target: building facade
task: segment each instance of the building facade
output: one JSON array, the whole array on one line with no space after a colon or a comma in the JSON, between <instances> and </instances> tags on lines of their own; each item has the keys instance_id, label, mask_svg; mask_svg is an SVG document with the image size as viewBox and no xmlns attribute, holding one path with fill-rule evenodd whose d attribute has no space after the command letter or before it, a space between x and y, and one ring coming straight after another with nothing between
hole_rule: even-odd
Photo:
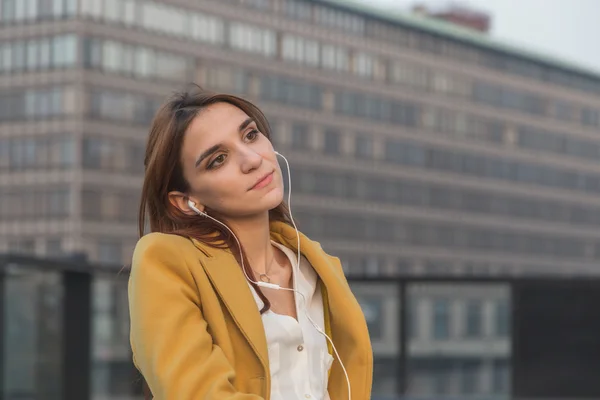
<instances>
[{"instance_id":1,"label":"building facade","mask_svg":"<svg viewBox=\"0 0 600 400\"><path fill-rule=\"evenodd\" d=\"M0 252L27 252L49 257L83 254L95 262L128 265L137 237L137 213L146 135L155 110L170 93L191 81L215 90L241 95L257 103L270 119L275 147L289 158L292 170L293 210L301 229L341 259L348 275L371 277L453 274L495 276L598 274L600 251L600 76L575 66L505 46L483 35L436 21L375 10L340 0L0 0ZM444 287L430 287L414 293L415 335L409 347L415 371L439 369L441 393L505 394L509 345L506 338L507 317L493 305L504 298L503 291L469 290L462 297ZM385 341L390 323L372 329L381 372L399 351ZM359 293L367 313L395 315L396 305L386 299L381 293ZM412 393L427 396L432 384L416 373ZM394 374L377 381L379 394L393 394ZM445 364L426 364L438 354L445 354ZM453 374L468 376L458 387ZM118 335L126 336L126 327L120 326ZM99 347L98 357L110 357Z\"/></svg>"},{"instance_id":2,"label":"building facade","mask_svg":"<svg viewBox=\"0 0 600 400\"><path fill-rule=\"evenodd\" d=\"M459 271L484 274L595 273L600 253L600 169L599 164L600 78L584 71L508 48L484 36L416 17L393 16L358 7L296 0L165 1L127 0L3 0L1 9L0 142L0 245L3 251L23 251L52 256L67 253L86 253L93 261L127 263L136 239L135 229L145 138L154 111L167 95L190 80L213 89L239 94L257 102L272 121L275 145L289 157L293 168L294 210L303 228L344 260L349 273L373 275Z\"/></svg>"}]
</instances>

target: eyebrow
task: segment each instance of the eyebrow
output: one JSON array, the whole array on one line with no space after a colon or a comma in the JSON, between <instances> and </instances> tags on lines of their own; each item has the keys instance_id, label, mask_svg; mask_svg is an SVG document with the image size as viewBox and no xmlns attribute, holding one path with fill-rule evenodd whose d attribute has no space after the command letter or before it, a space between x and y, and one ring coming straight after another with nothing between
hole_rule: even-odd
<instances>
[{"instance_id":1,"label":"eyebrow","mask_svg":"<svg viewBox=\"0 0 600 400\"><path fill-rule=\"evenodd\" d=\"M213 146L212 146L201 154L198 158L195 163L195 167L198 167L205 159L213 154L220 149L222 145L221 144L217 144ZM240 124L238 128L238 132L242 132L247 126L254 122L256 122L251 118L247 118Z\"/></svg>"}]
</instances>

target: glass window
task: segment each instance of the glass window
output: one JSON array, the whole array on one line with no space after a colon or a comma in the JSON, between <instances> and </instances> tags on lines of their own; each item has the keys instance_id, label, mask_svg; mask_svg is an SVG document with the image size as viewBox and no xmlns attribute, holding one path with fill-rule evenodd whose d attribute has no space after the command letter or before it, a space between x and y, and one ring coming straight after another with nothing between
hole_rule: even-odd
<instances>
[{"instance_id":1,"label":"glass window","mask_svg":"<svg viewBox=\"0 0 600 400\"><path fill-rule=\"evenodd\" d=\"M77 39L75 35L69 35L65 36L58 36L53 39L52 60L54 66L71 66L76 63L77 55Z\"/></svg>"},{"instance_id":2,"label":"glass window","mask_svg":"<svg viewBox=\"0 0 600 400\"><path fill-rule=\"evenodd\" d=\"M323 44L321 48L321 64L323 68L336 70L341 71L349 71L349 53L347 49L343 47L336 46Z\"/></svg>"},{"instance_id":3,"label":"glass window","mask_svg":"<svg viewBox=\"0 0 600 400\"><path fill-rule=\"evenodd\" d=\"M122 246L120 242L113 240L106 239L98 242L97 249L97 253L98 261L102 263L113 264L117 264L121 263L122 259Z\"/></svg>"},{"instance_id":4,"label":"glass window","mask_svg":"<svg viewBox=\"0 0 600 400\"><path fill-rule=\"evenodd\" d=\"M37 18L38 14L38 0L24 0L26 12L25 18L29 20L33 20Z\"/></svg>"},{"instance_id":5,"label":"glass window","mask_svg":"<svg viewBox=\"0 0 600 400\"><path fill-rule=\"evenodd\" d=\"M450 334L450 312L448 300L444 299L436 299L433 304L433 338L439 340L449 339Z\"/></svg>"},{"instance_id":6,"label":"glass window","mask_svg":"<svg viewBox=\"0 0 600 400\"><path fill-rule=\"evenodd\" d=\"M374 72L374 65L375 61L373 56L368 54L362 53L355 53L353 61L353 72L358 75L364 77L372 77Z\"/></svg>"},{"instance_id":7,"label":"glass window","mask_svg":"<svg viewBox=\"0 0 600 400\"><path fill-rule=\"evenodd\" d=\"M10 43L5 43L2 47L2 54L0 58L2 62L2 70L9 72L13 69L12 64L13 66L12 59L12 47Z\"/></svg>"},{"instance_id":8,"label":"glass window","mask_svg":"<svg viewBox=\"0 0 600 400\"><path fill-rule=\"evenodd\" d=\"M14 43L13 42L12 61L12 69L17 71L24 69L26 65L26 48L24 42L19 41Z\"/></svg>"},{"instance_id":9,"label":"glass window","mask_svg":"<svg viewBox=\"0 0 600 400\"><path fill-rule=\"evenodd\" d=\"M574 113L573 104L558 100L554 104L554 114L557 119L562 120L568 121L572 120Z\"/></svg>"},{"instance_id":10,"label":"glass window","mask_svg":"<svg viewBox=\"0 0 600 400\"><path fill-rule=\"evenodd\" d=\"M312 15L311 10L311 4L306 2L302 0L285 0L284 7L285 13L288 17L301 20L310 20Z\"/></svg>"},{"instance_id":11,"label":"glass window","mask_svg":"<svg viewBox=\"0 0 600 400\"><path fill-rule=\"evenodd\" d=\"M51 44L50 39L41 39L39 46L40 46L39 53L39 65L41 69L47 68L51 66Z\"/></svg>"},{"instance_id":12,"label":"glass window","mask_svg":"<svg viewBox=\"0 0 600 400\"><path fill-rule=\"evenodd\" d=\"M166 53L156 53L156 76L161 78L175 80L185 80L188 74L187 61L185 58Z\"/></svg>"},{"instance_id":13,"label":"glass window","mask_svg":"<svg viewBox=\"0 0 600 400\"><path fill-rule=\"evenodd\" d=\"M477 337L481 335L482 327L482 305L480 301L476 300L469 300L466 304L465 315L466 313L465 333L467 337Z\"/></svg>"},{"instance_id":14,"label":"glass window","mask_svg":"<svg viewBox=\"0 0 600 400\"><path fill-rule=\"evenodd\" d=\"M373 142L371 138L365 135L360 135L356 137L355 148L355 153L358 158L368 159L373 157Z\"/></svg>"},{"instance_id":15,"label":"glass window","mask_svg":"<svg viewBox=\"0 0 600 400\"><path fill-rule=\"evenodd\" d=\"M324 133L324 152L330 154L339 154L341 149L340 148L340 134L338 130L327 129Z\"/></svg>"},{"instance_id":16,"label":"glass window","mask_svg":"<svg viewBox=\"0 0 600 400\"><path fill-rule=\"evenodd\" d=\"M299 106L314 109L320 109L322 106L322 87L300 81L269 75L261 77L261 99L268 101L277 101L286 104Z\"/></svg>"},{"instance_id":17,"label":"glass window","mask_svg":"<svg viewBox=\"0 0 600 400\"><path fill-rule=\"evenodd\" d=\"M107 21L116 22L120 21L124 13L123 4L123 0L104 0L104 17Z\"/></svg>"},{"instance_id":18,"label":"glass window","mask_svg":"<svg viewBox=\"0 0 600 400\"><path fill-rule=\"evenodd\" d=\"M509 308L507 300L501 300L496 303L495 312L495 332L497 336L501 337L505 337L509 336L509 327L510 323L509 318Z\"/></svg>"},{"instance_id":19,"label":"glass window","mask_svg":"<svg viewBox=\"0 0 600 400\"><path fill-rule=\"evenodd\" d=\"M27 43L27 64L28 70L34 70L38 68L39 64L39 42L36 40L29 40Z\"/></svg>"},{"instance_id":20,"label":"glass window","mask_svg":"<svg viewBox=\"0 0 600 400\"><path fill-rule=\"evenodd\" d=\"M600 111L598 110L587 108L583 108L581 111L581 119L583 124L587 126L597 127L600 126Z\"/></svg>"},{"instance_id":21,"label":"glass window","mask_svg":"<svg viewBox=\"0 0 600 400\"><path fill-rule=\"evenodd\" d=\"M358 298L358 299L367 323L369 334L371 339L376 341L382 339L384 334L383 329L384 322L383 311L383 298L380 296L369 296L365 295Z\"/></svg>"},{"instance_id":22,"label":"glass window","mask_svg":"<svg viewBox=\"0 0 600 400\"><path fill-rule=\"evenodd\" d=\"M114 157L115 147L113 142L108 139L94 138L84 138L82 143L83 147L82 152L82 159L84 167L94 169L110 169L114 161Z\"/></svg>"},{"instance_id":23,"label":"glass window","mask_svg":"<svg viewBox=\"0 0 600 400\"><path fill-rule=\"evenodd\" d=\"M65 2L65 15L70 16L75 16L77 13L77 1L79 0L64 0Z\"/></svg>"},{"instance_id":24,"label":"glass window","mask_svg":"<svg viewBox=\"0 0 600 400\"><path fill-rule=\"evenodd\" d=\"M68 216L70 209L70 193L68 189L54 189L48 192L48 216L59 217Z\"/></svg>"},{"instance_id":25,"label":"glass window","mask_svg":"<svg viewBox=\"0 0 600 400\"><path fill-rule=\"evenodd\" d=\"M233 22L229 25L229 35L230 45L233 49L257 53L267 56L274 56L276 51L276 36L274 31L269 30L246 24Z\"/></svg>"},{"instance_id":26,"label":"glass window","mask_svg":"<svg viewBox=\"0 0 600 400\"><path fill-rule=\"evenodd\" d=\"M137 47L135 55L135 71L136 75L143 77L150 77L156 69L156 59L154 51L148 48L142 47Z\"/></svg>"},{"instance_id":27,"label":"glass window","mask_svg":"<svg viewBox=\"0 0 600 400\"><path fill-rule=\"evenodd\" d=\"M62 255L63 253L62 243L62 239L58 238L52 238L46 240L46 255L50 257L57 257Z\"/></svg>"},{"instance_id":28,"label":"glass window","mask_svg":"<svg viewBox=\"0 0 600 400\"><path fill-rule=\"evenodd\" d=\"M103 62L103 67L108 70L117 72L122 71L123 49L123 45L120 43L112 41L105 41L103 47L103 54L102 58Z\"/></svg>"},{"instance_id":29,"label":"glass window","mask_svg":"<svg viewBox=\"0 0 600 400\"><path fill-rule=\"evenodd\" d=\"M185 11L176 8L161 4L154 3L150 3L140 2L142 13L142 26L146 29L153 30L170 34L182 36L188 32L189 16Z\"/></svg>"},{"instance_id":30,"label":"glass window","mask_svg":"<svg viewBox=\"0 0 600 400\"><path fill-rule=\"evenodd\" d=\"M85 67L102 67L102 41L97 39L89 38L85 38L84 41L83 56L83 60Z\"/></svg>"},{"instance_id":31,"label":"glass window","mask_svg":"<svg viewBox=\"0 0 600 400\"><path fill-rule=\"evenodd\" d=\"M26 2L22 0L17 0L15 3L14 14L14 18L16 21L20 21L25 19L26 17Z\"/></svg>"},{"instance_id":32,"label":"glass window","mask_svg":"<svg viewBox=\"0 0 600 400\"><path fill-rule=\"evenodd\" d=\"M82 198L82 216L86 219L92 220L96 220L101 219L100 211L101 209L101 201L102 193L98 190L84 189L81 194Z\"/></svg>"},{"instance_id":33,"label":"glass window","mask_svg":"<svg viewBox=\"0 0 600 400\"><path fill-rule=\"evenodd\" d=\"M99 19L103 17L103 0L82 0L81 7L81 11L82 15L87 15Z\"/></svg>"},{"instance_id":34,"label":"glass window","mask_svg":"<svg viewBox=\"0 0 600 400\"><path fill-rule=\"evenodd\" d=\"M309 144L308 125L299 123L294 123L292 126L292 146L297 149L307 149L310 147Z\"/></svg>"},{"instance_id":35,"label":"glass window","mask_svg":"<svg viewBox=\"0 0 600 400\"><path fill-rule=\"evenodd\" d=\"M51 3L53 4L52 14L56 17L61 17L65 15L65 2L63 1L57 1L55 0Z\"/></svg>"},{"instance_id":36,"label":"glass window","mask_svg":"<svg viewBox=\"0 0 600 400\"><path fill-rule=\"evenodd\" d=\"M271 8L271 0L246 0L246 4L247 4L252 7L264 10L267 10Z\"/></svg>"},{"instance_id":37,"label":"glass window","mask_svg":"<svg viewBox=\"0 0 600 400\"><path fill-rule=\"evenodd\" d=\"M286 60L294 61L311 65L319 65L319 43L315 41L292 35L287 34L283 36L282 45L282 58Z\"/></svg>"},{"instance_id":38,"label":"glass window","mask_svg":"<svg viewBox=\"0 0 600 400\"><path fill-rule=\"evenodd\" d=\"M75 164L75 141L71 138L61 138L59 142L60 149L59 150L59 158L61 166L71 166Z\"/></svg>"},{"instance_id":39,"label":"glass window","mask_svg":"<svg viewBox=\"0 0 600 400\"><path fill-rule=\"evenodd\" d=\"M481 367L481 362L472 360L462 362L461 387L461 392L465 394L475 394L479 392L479 384L481 381L480 375Z\"/></svg>"},{"instance_id":40,"label":"glass window","mask_svg":"<svg viewBox=\"0 0 600 400\"><path fill-rule=\"evenodd\" d=\"M136 0L123 0L123 22L128 25L135 25L137 21L137 7Z\"/></svg>"},{"instance_id":41,"label":"glass window","mask_svg":"<svg viewBox=\"0 0 600 400\"><path fill-rule=\"evenodd\" d=\"M500 394L508 394L510 390L510 369L507 360L496 360L493 364L493 393Z\"/></svg>"},{"instance_id":42,"label":"glass window","mask_svg":"<svg viewBox=\"0 0 600 400\"><path fill-rule=\"evenodd\" d=\"M13 20L14 19L15 7L15 3L19 0L3 0L0 4L2 8L0 15L1 16L3 21L7 21L8 22Z\"/></svg>"},{"instance_id":43,"label":"glass window","mask_svg":"<svg viewBox=\"0 0 600 400\"><path fill-rule=\"evenodd\" d=\"M224 24L222 19L216 17L201 15L203 14L193 14L191 22L191 34L194 39L211 43L222 43L224 36Z\"/></svg>"}]
</instances>

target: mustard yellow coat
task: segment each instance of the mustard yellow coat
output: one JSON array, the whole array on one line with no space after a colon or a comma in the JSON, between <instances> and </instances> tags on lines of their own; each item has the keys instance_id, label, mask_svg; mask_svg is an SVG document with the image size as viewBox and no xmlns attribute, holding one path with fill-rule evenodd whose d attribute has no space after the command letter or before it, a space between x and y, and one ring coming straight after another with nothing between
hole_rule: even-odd
<instances>
[{"instance_id":1,"label":"mustard yellow coat","mask_svg":"<svg viewBox=\"0 0 600 400\"><path fill-rule=\"evenodd\" d=\"M270 377L266 339L260 314L244 275L230 251L212 248L197 241L170 234L152 233L141 238L135 249L129 283L129 303L131 322L131 341L134 363L144 377L157 400L268 400L270 396ZM324 293L328 329L350 377L352 400L370 400L372 380L372 348L363 314L347 283L338 258L327 255L318 243L301 234L301 252L313 266L321 280ZM347 385L340 363L333 363L327 389L332 400L348 400ZM272 223L271 228L271 239L296 251L297 245L295 230L284 223Z\"/></svg>"}]
</instances>

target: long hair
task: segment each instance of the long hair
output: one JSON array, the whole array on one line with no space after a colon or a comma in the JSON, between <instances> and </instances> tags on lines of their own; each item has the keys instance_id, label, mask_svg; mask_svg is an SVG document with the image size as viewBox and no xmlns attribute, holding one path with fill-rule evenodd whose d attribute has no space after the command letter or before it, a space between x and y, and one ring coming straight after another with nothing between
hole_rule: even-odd
<instances>
[{"instance_id":1,"label":"long hair","mask_svg":"<svg viewBox=\"0 0 600 400\"><path fill-rule=\"evenodd\" d=\"M252 269L243 249L239 247L229 231L224 227L208 218L195 215L187 215L169 202L168 193L172 191L188 192L190 188L189 183L185 180L181 163L181 151L184 137L188 127L201 110L215 103L228 103L243 111L256 122L259 131L271 141L271 131L267 119L260 109L247 100L231 95L209 92L196 85L192 85L191 89L174 94L158 110L153 120L147 143L144 162L145 172L138 218L139 237L144 236L147 226L151 232L170 233L197 240L212 247L231 250L240 266L242 258L246 276L254 276ZM280 221L291 225L290 213L287 205L283 202L269 212L269 222ZM270 303L256 284L250 282L263 302L262 314L270 308ZM151 400L152 395L144 381L144 397Z\"/></svg>"}]
</instances>

